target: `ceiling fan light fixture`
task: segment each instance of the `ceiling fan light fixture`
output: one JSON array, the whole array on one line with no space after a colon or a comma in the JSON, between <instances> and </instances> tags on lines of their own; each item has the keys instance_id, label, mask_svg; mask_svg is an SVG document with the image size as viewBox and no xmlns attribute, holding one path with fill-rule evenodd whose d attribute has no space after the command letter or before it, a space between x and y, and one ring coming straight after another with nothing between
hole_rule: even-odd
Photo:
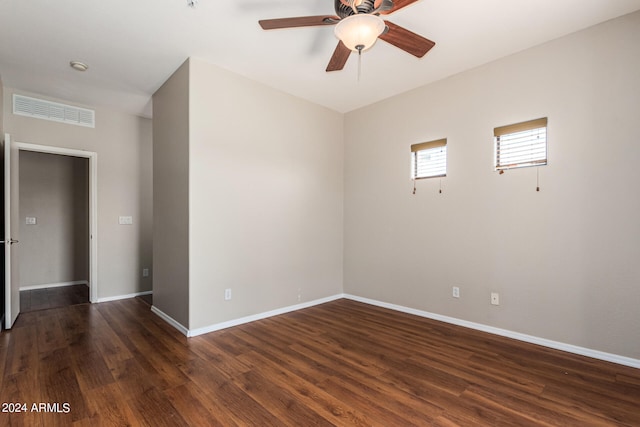
<instances>
[{"instance_id":1,"label":"ceiling fan light fixture","mask_svg":"<svg viewBox=\"0 0 640 427\"><path fill-rule=\"evenodd\" d=\"M339 21L334 30L336 37L341 40L346 47L351 50L360 52L368 49L374 45L379 35L383 33L385 26L383 19L378 16L369 14L357 14L345 18Z\"/></svg>"}]
</instances>

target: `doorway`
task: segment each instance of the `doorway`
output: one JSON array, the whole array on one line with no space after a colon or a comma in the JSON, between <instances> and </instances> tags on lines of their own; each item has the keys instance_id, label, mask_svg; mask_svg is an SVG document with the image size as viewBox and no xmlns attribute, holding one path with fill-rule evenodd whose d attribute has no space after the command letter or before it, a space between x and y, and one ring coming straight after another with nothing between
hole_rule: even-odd
<instances>
[{"instance_id":1,"label":"doorway","mask_svg":"<svg viewBox=\"0 0 640 427\"><path fill-rule=\"evenodd\" d=\"M20 246L19 268L20 292L20 312L25 312L85 303L89 303L89 178L88 174L89 162L87 158L22 150L19 154L19 224Z\"/></svg>"},{"instance_id":2,"label":"doorway","mask_svg":"<svg viewBox=\"0 0 640 427\"><path fill-rule=\"evenodd\" d=\"M21 228L24 235L20 258L21 270L31 270L29 258L47 258L45 265L34 271L30 271L28 276L20 278L21 288L20 294L29 300L20 303L21 307L31 310L85 302L96 302L98 297L97 262L97 153L93 152L17 142L19 158L23 157L33 161L31 166L37 166L41 161L66 164L71 167L65 173L58 173L56 179L71 181L71 186L62 200L50 204L58 203L58 212L53 212L50 206L40 212L40 221L32 207L38 191L42 192L46 188L35 186L37 193L23 194L23 182L20 182L20 201L21 209L20 216ZM46 243L51 247L62 249L53 256L51 251L47 252L29 245L34 237L44 245L46 238L57 239L57 246ZM61 227L50 234L38 235L38 226L48 226L51 232L51 222L56 218ZM79 228L81 232L72 234L67 231L72 226ZM23 179L25 174L21 171L20 175ZM25 198L32 198L27 204ZM54 196L43 194L45 198Z\"/></svg>"}]
</instances>

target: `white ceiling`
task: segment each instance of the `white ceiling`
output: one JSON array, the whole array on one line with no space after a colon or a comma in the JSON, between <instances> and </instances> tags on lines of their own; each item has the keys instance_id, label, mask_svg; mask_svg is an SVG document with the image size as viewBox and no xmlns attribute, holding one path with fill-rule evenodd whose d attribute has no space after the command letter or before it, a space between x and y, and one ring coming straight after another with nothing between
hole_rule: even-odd
<instances>
[{"instance_id":1,"label":"white ceiling","mask_svg":"<svg viewBox=\"0 0 640 427\"><path fill-rule=\"evenodd\" d=\"M640 0L422 0L385 18L436 42L436 46L422 59L418 59L382 41L363 54L361 79L357 79L357 56L352 54L344 70L330 73L324 71L337 43L331 26L263 31L257 20L285 17L333 14L333 0L200 0L195 8L187 7L187 0L0 0L0 75L5 86L92 106L101 106L151 117L151 94L189 57L197 57L286 92L341 112L349 111L593 25L640 9ZM91 67L83 74L68 67L70 60L84 61Z\"/></svg>"}]
</instances>

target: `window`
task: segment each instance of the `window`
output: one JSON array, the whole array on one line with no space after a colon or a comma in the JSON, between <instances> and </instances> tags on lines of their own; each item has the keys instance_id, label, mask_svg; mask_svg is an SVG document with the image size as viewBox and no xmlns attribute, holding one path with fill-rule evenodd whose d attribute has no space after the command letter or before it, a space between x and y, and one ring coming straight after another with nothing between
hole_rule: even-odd
<instances>
[{"instance_id":1,"label":"window","mask_svg":"<svg viewBox=\"0 0 640 427\"><path fill-rule=\"evenodd\" d=\"M494 129L495 142L495 170L501 171L503 170L521 167L547 165L547 118L540 119L499 127Z\"/></svg>"},{"instance_id":2,"label":"window","mask_svg":"<svg viewBox=\"0 0 640 427\"><path fill-rule=\"evenodd\" d=\"M447 154L446 139L443 139L434 141L411 145L411 179L417 179L435 177L441 177L446 176L446 160Z\"/></svg>"}]
</instances>

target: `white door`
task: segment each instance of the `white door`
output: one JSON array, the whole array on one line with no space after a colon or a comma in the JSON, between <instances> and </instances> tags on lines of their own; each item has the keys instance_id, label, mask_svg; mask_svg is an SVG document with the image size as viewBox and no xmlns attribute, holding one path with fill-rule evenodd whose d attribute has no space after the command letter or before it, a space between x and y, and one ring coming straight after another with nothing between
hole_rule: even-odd
<instances>
[{"instance_id":1,"label":"white door","mask_svg":"<svg viewBox=\"0 0 640 427\"><path fill-rule=\"evenodd\" d=\"M18 187L19 172L18 167L18 158L19 152L16 144L11 142L10 134L5 134L4 141L4 199L5 233L4 237L5 253L5 328L10 329L13 325L20 311L20 301L18 269L18 253L16 243L18 243L19 220Z\"/></svg>"}]
</instances>

